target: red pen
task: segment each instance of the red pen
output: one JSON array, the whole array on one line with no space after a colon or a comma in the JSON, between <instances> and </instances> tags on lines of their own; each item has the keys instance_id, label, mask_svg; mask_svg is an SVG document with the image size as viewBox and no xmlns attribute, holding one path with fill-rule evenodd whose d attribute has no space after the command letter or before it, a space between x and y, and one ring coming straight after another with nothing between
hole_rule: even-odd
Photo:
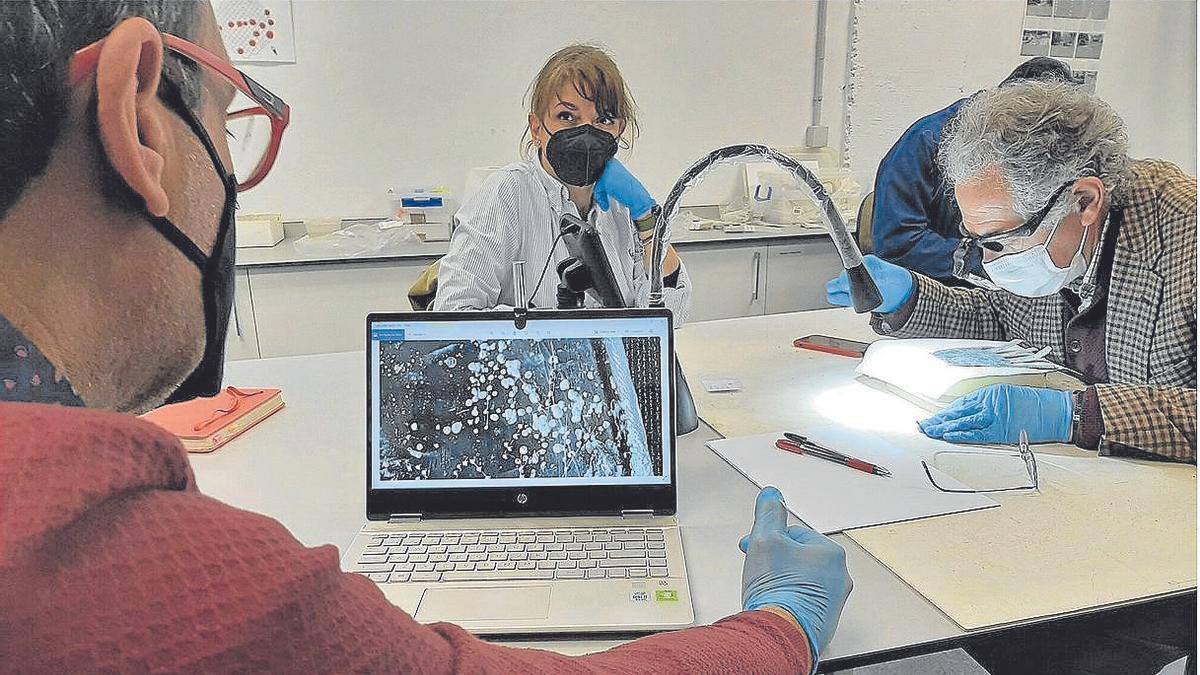
<instances>
[{"instance_id":1,"label":"red pen","mask_svg":"<svg viewBox=\"0 0 1200 675\"><path fill-rule=\"evenodd\" d=\"M805 454L837 463L867 473L891 478L891 472L883 467L810 444L804 444L785 439L778 439L775 444L777 448L800 455Z\"/></svg>"}]
</instances>

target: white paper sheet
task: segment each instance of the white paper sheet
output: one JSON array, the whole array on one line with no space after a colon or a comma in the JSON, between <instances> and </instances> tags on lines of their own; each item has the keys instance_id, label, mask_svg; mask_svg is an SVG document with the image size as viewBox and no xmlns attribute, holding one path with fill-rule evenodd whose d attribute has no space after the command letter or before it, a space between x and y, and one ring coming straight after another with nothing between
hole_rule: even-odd
<instances>
[{"instance_id":1,"label":"white paper sheet","mask_svg":"<svg viewBox=\"0 0 1200 675\"><path fill-rule=\"evenodd\" d=\"M985 494L959 494L942 492L933 487L915 455L892 447L882 439L867 433L846 429L827 428L810 431L797 430L823 445L890 470L892 477L876 476L812 456L794 454L775 447L775 441L783 437L783 432L710 441L707 446L759 487L773 485L783 493L788 510L812 528L827 534L853 529L994 507L999 505ZM953 490L967 487L931 466L931 471L939 485Z\"/></svg>"}]
</instances>

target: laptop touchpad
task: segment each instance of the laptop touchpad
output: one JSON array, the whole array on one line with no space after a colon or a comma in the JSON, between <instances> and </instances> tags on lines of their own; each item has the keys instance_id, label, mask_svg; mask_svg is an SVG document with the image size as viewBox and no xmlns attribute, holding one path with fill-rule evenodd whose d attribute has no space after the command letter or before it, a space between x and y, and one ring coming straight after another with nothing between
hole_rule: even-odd
<instances>
[{"instance_id":1,"label":"laptop touchpad","mask_svg":"<svg viewBox=\"0 0 1200 675\"><path fill-rule=\"evenodd\" d=\"M550 594L550 586L531 586L526 587L492 588L429 588L424 593L415 616L420 622L493 620L498 619L539 619L548 617Z\"/></svg>"}]
</instances>

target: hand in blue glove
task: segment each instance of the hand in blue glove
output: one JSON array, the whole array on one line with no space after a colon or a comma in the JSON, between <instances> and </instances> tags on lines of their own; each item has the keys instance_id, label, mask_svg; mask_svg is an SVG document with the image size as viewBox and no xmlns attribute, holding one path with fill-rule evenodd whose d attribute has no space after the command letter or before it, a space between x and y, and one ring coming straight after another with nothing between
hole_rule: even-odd
<instances>
[{"instance_id":1,"label":"hand in blue glove","mask_svg":"<svg viewBox=\"0 0 1200 675\"><path fill-rule=\"evenodd\" d=\"M946 408L930 418L917 423L927 436L955 443L994 443L1017 444L1021 429L1027 430L1030 443L1049 442L1071 442L1073 402L1071 392L1006 384L997 384L983 388L959 398Z\"/></svg>"},{"instance_id":2,"label":"hand in blue glove","mask_svg":"<svg viewBox=\"0 0 1200 675\"><path fill-rule=\"evenodd\" d=\"M912 296L915 284L913 276L907 269L881 259L873 255L866 255L864 261L868 272L875 282L882 296L882 304L874 311L883 314L894 312L904 305ZM832 305L845 306L852 306L848 277L846 271L842 271L837 277L826 284L827 301Z\"/></svg>"},{"instance_id":3,"label":"hand in blue glove","mask_svg":"<svg viewBox=\"0 0 1200 675\"><path fill-rule=\"evenodd\" d=\"M593 196L595 203L606 212L610 206L610 198L626 206L634 220L640 220L646 217L657 203L639 180L630 173L619 160L613 158L608 161L602 174L594 187Z\"/></svg>"},{"instance_id":4,"label":"hand in blue glove","mask_svg":"<svg viewBox=\"0 0 1200 675\"><path fill-rule=\"evenodd\" d=\"M821 650L825 648L833 637L843 606L853 585L846 566L845 551L830 539L819 533L801 525L787 526L787 512L782 500L782 495L775 487L767 487L760 492L755 505L755 520L751 533L742 539L739 546L746 555L742 576L744 609L751 610L774 606L787 610L803 628L811 644L815 664Z\"/></svg>"}]
</instances>

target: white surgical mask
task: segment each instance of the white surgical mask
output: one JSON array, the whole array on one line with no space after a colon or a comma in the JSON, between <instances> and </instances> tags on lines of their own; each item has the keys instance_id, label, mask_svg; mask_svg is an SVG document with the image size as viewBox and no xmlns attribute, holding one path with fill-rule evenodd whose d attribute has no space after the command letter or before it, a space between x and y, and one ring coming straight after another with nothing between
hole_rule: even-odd
<instances>
[{"instance_id":1,"label":"white surgical mask","mask_svg":"<svg viewBox=\"0 0 1200 675\"><path fill-rule=\"evenodd\" d=\"M1080 277L1085 271L1087 266L1082 252L1086 236L1081 236L1080 244L1067 269L1057 267L1048 252L1047 245L1059 228L1057 224L1046 241L1022 252L1003 256L983 264L983 268L994 283L1005 290L1024 297L1040 297L1052 295Z\"/></svg>"}]
</instances>

